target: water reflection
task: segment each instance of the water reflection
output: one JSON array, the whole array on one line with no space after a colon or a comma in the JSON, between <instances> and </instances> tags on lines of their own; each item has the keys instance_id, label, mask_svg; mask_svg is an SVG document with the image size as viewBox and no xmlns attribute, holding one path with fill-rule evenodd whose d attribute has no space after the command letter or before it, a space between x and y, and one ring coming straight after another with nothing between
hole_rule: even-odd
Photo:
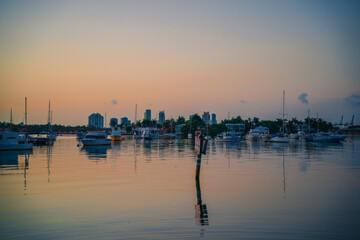
<instances>
[{"instance_id":1,"label":"water reflection","mask_svg":"<svg viewBox=\"0 0 360 240\"><path fill-rule=\"evenodd\" d=\"M203 204L202 199L201 189L200 184L200 180L199 178L195 178L196 180L196 185L197 199L197 203L195 206L195 221L196 225L200 226L204 226L209 225L208 217L208 213L206 204Z\"/></svg>"},{"instance_id":2,"label":"water reflection","mask_svg":"<svg viewBox=\"0 0 360 240\"><path fill-rule=\"evenodd\" d=\"M107 153L108 149L111 149L111 146L107 145L103 145L105 146L83 146L81 149L82 152L85 152L89 160L93 160L95 161L102 160L106 160L107 156Z\"/></svg>"},{"instance_id":3,"label":"water reflection","mask_svg":"<svg viewBox=\"0 0 360 240\"><path fill-rule=\"evenodd\" d=\"M32 150L23 150L19 151L0 151L0 168L15 169L19 169L19 164L18 162L19 156L25 156L25 158L28 158L29 155L32 154Z\"/></svg>"}]
</instances>

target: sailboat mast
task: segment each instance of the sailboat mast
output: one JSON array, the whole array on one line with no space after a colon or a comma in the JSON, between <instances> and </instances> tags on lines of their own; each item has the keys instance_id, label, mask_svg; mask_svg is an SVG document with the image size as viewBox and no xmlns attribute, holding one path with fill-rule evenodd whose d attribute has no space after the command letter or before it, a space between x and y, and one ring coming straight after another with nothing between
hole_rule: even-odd
<instances>
[{"instance_id":1,"label":"sailboat mast","mask_svg":"<svg viewBox=\"0 0 360 240\"><path fill-rule=\"evenodd\" d=\"M285 113L284 115L285 101L285 89L283 92L283 122L282 131L284 134L284 125L285 127L284 118Z\"/></svg>"},{"instance_id":2,"label":"sailboat mast","mask_svg":"<svg viewBox=\"0 0 360 240\"><path fill-rule=\"evenodd\" d=\"M12 107L10 110L10 132L12 129L12 125L13 121L12 114Z\"/></svg>"},{"instance_id":3,"label":"sailboat mast","mask_svg":"<svg viewBox=\"0 0 360 240\"><path fill-rule=\"evenodd\" d=\"M310 133L310 111L308 108L308 133Z\"/></svg>"},{"instance_id":4,"label":"sailboat mast","mask_svg":"<svg viewBox=\"0 0 360 240\"><path fill-rule=\"evenodd\" d=\"M25 126L27 126L27 97L25 97Z\"/></svg>"},{"instance_id":5,"label":"sailboat mast","mask_svg":"<svg viewBox=\"0 0 360 240\"><path fill-rule=\"evenodd\" d=\"M50 128L51 125L50 120L50 102L49 100L49 104L48 117L48 131L50 132L51 129Z\"/></svg>"},{"instance_id":6,"label":"sailboat mast","mask_svg":"<svg viewBox=\"0 0 360 240\"><path fill-rule=\"evenodd\" d=\"M135 119L135 126L137 122L137 105L136 103L135 110L135 116L134 121Z\"/></svg>"}]
</instances>

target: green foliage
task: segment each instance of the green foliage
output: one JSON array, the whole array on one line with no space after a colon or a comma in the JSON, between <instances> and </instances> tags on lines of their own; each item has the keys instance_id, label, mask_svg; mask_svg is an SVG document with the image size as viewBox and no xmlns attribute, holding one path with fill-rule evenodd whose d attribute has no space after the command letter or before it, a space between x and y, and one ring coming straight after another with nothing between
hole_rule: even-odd
<instances>
[{"instance_id":1,"label":"green foliage","mask_svg":"<svg viewBox=\"0 0 360 240\"><path fill-rule=\"evenodd\" d=\"M194 136L195 131L197 131L197 130L205 127L205 123L202 119L198 114L194 114L191 119L191 120L185 122L185 125L181 128L181 132L182 136L186 137L188 133L189 134L190 133Z\"/></svg>"},{"instance_id":2,"label":"green foliage","mask_svg":"<svg viewBox=\"0 0 360 240\"><path fill-rule=\"evenodd\" d=\"M111 127L115 127L117 124L115 120L113 119L111 119L109 125Z\"/></svg>"},{"instance_id":3,"label":"green foliage","mask_svg":"<svg viewBox=\"0 0 360 240\"><path fill-rule=\"evenodd\" d=\"M214 124L210 125L209 134L212 138L216 137L219 134L223 132L227 132L229 130L224 123L219 123L221 124Z\"/></svg>"},{"instance_id":4,"label":"green foliage","mask_svg":"<svg viewBox=\"0 0 360 240\"><path fill-rule=\"evenodd\" d=\"M184 124L185 122L185 118L183 116L179 116L177 120L176 121L176 125Z\"/></svg>"},{"instance_id":5,"label":"green foliage","mask_svg":"<svg viewBox=\"0 0 360 240\"><path fill-rule=\"evenodd\" d=\"M126 130L127 133L130 133L132 130L133 129L132 126L126 126L125 130Z\"/></svg>"}]
</instances>

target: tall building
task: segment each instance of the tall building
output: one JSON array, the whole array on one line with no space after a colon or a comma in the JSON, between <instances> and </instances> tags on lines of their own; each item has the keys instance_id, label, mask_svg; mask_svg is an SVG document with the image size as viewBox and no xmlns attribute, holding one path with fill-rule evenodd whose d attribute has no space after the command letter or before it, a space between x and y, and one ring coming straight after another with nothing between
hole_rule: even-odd
<instances>
[{"instance_id":1,"label":"tall building","mask_svg":"<svg viewBox=\"0 0 360 240\"><path fill-rule=\"evenodd\" d=\"M126 117L122 117L121 120L121 124L128 125L132 124L131 123L131 121Z\"/></svg>"},{"instance_id":2,"label":"tall building","mask_svg":"<svg viewBox=\"0 0 360 240\"><path fill-rule=\"evenodd\" d=\"M165 121L165 114L164 110L162 111L160 111L159 114L159 124L163 124Z\"/></svg>"},{"instance_id":3,"label":"tall building","mask_svg":"<svg viewBox=\"0 0 360 240\"><path fill-rule=\"evenodd\" d=\"M204 112L202 116L202 118L206 125L208 125L210 122L210 113L208 112Z\"/></svg>"},{"instance_id":4,"label":"tall building","mask_svg":"<svg viewBox=\"0 0 360 240\"><path fill-rule=\"evenodd\" d=\"M92 126L96 128L104 128L104 118L101 114L97 113L95 113L91 114L88 118L88 125L91 126Z\"/></svg>"},{"instance_id":5,"label":"tall building","mask_svg":"<svg viewBox=\"0 0 360 240\"><path fill-rule=\"evenodd\" d=\"M146 109L145 113L144 114L144 119L147 120L151 120L151 109Z\"/></svg>"},{"instance_id":6,"label":"tall building","mask_svg":"<svg viewBox=\"0 0 360 240\"><path fill-rule=\"evenodd\" d=\"M214 112L212 115L211 124L217 124L216 115Z\"/></svg>"},{"instance_id":7,"label":"tall building","mask_svg":"<svg viewBox=\"0 0 360 240\"><path fill-rule=\"evenodd\" d=\"M110 122L115 122L116 127L118 124L118 119L116 118L112 118L111 117Z\"/></svg>"}]
</instances>

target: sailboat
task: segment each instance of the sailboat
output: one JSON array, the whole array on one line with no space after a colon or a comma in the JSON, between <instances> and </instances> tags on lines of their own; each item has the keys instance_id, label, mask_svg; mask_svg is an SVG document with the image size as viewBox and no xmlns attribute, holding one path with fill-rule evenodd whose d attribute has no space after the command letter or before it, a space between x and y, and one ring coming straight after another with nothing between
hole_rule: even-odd
<instances>
[{"instance_id":1,"label":"sailboat","mask_svg":"<svg viewBox=\"0 0 360 240\"><path fill-rule=\"evenodd\" d=\"M286 135L285 134L285 122L284 118L285 112L284 114L285 102L285 91L283 91L283 117L282 121L283 119L282 129L282 133L278 134L278 135L270 139L272 140L269 141L273 142L280 143L288 143L290 142L290 138Z\"/></svg>"}]
</instances>

